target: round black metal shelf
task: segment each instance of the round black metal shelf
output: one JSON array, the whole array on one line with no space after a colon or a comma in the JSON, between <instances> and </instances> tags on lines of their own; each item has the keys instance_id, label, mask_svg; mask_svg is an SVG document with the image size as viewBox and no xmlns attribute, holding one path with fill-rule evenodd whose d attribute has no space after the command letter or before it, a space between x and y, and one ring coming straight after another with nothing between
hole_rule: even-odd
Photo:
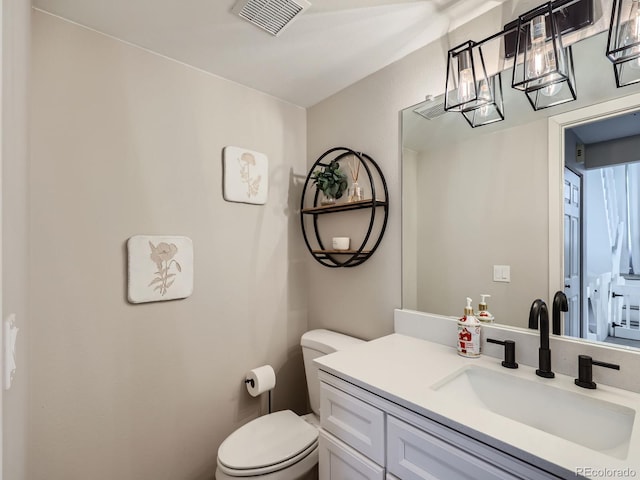
<instances>
[{"instance_id":1,"label":"round black metal shelf","mask_svg":"<svg viewBox=\"0 0 640 480\"><path fill-rule=\"evenodd\" d=\"M385 231L389 212L389 205L387 184L381 170L378 165L369 155L344 147L334 147L321 155L313 165L306 179L302 192L300 212L302 231L307 248L316 261L329 268L346 267L353 267L361 264L371 257L379 245ZM319 167L327 166L333 160L340 161L350 158L354 155L360 162L365 171L370 189L371 198L352 202L344 201L330 205L321 205L320 200L320 191L313 186L312 173ZM325 247L320 232L318 217L337 213L368 209L370 215L368 227L361 237L352 238L352 248L348 250L335 250Z\"/></svg>"}]
</instances>

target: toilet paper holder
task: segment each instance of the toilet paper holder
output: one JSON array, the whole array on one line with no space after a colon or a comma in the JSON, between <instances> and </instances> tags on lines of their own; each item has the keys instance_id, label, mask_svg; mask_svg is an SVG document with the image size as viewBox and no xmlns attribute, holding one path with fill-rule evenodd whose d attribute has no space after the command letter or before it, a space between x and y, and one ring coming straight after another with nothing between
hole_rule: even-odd
<instances>
[{"instance_id":1,"label":"toilet paper holder","mask_svg":"<svg viewBox=\"0 0 640 480\"><path fill-rule=\"evenodd\" d=\"M269 390L268 393L268 413L271 414L272 412L272 401L271 390ZM255 383L253 379L246 378L244 382L246 384L250 384L252 388L255 387Z\"/></svg>"}]
</instances>

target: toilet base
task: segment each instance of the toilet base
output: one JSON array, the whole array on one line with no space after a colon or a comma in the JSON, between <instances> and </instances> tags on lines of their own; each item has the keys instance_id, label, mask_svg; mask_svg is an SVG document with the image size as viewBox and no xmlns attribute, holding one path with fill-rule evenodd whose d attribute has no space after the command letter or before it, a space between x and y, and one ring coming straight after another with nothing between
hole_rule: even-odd
<instances>
[{"instance_id":1,"label":"toilet base","mask_svg":"<svg viewBox=\"0 0 640 480\"><path fill-rule=\"evenodd\" d=\"M219 467L216 469L215 480L249 480L253 479L266 480L318 480L318 448L316 447L309 455L298 462L284 469L266 474L254 476L243 476L239 475L235 476L230 475L222 471Z\"/></svg>"},{"instance_id":2,"label":"toilet base","mask_svg":"<svg viewBox=\"0 0 640 480\"><path fill-rule=\"evenodd\" d=\"M318 464L316 464L311 471L307 472L307 474L303 476L300 480L318 480L319 476L318 469Z\"/></svg>"}]
</instances>

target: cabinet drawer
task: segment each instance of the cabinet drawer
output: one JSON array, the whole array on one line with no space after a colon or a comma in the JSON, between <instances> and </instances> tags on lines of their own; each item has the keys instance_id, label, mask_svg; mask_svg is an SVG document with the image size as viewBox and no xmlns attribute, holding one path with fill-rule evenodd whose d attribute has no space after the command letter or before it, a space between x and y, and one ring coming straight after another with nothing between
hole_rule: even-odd
<instances>
[{"instance_id":1,"label":"cabinet drawer","mask_svg":"<svg viewBox=\"0 0 640 480\"><path fill-rule=\"evenodd\" d=\"M384 469L334 437L327 433L321 431L319 439L319 480L384 480Z\"/></svg>"},{"instance_id":2,"label":"cabinet drawer","mask_svg":"<svg viewBox=\"0 0 640 480\"><path fill-rule=\"evenodd\" d=\"M474 455L441 438L414 427L389 415L387 421L388 442L387 449L387 470L392 474L404 480L433 480L437 479L446 480L454 479L461 480L500 480L521 478L493 465L490 458L484 459Z\"/></svg>"},{"instance_id":3,"label":"cabinet drawer","mask_svg":"<svg viewBox=\"0 0 640 480\"><path fill-rule=\"evenodd\" d=\"M385 450L384 436L385 432L384 423L384 412L364 402L329 385L321 383L321 427L374 461L384 466Z\"/></svg>"}]
</instances>

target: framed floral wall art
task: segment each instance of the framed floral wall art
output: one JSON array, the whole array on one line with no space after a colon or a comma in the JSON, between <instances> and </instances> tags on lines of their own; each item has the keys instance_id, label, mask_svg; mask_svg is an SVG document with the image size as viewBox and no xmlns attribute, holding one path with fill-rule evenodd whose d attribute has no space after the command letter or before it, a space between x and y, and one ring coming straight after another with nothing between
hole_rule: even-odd
<instances>
[{"instance_id":1,"label":"framed floral wall art","mask_svg":"<svg viewBox=\"0 0 640 480\"><path fill-rule=\"evenodd\" d=\"M161 301L185 298L191 295L193 291L193 245L190 238L182 236L159 236L137 235L129 238L127 242L128 262L128 300L132 303L139 303Z\"/></svg>"},{"instance_id":2,"label":"framed floral wall art","mask_svg":"<svg viewBox=\"0 0 640 480\"><path fill-rule=\"evenodd\" d=\"M268 196L268 159L265 154L233 146L226 146L223 150L223 171L224 177L223 196L226 201L254 204L265 204Z\"/></svg>"}]
</instances>

